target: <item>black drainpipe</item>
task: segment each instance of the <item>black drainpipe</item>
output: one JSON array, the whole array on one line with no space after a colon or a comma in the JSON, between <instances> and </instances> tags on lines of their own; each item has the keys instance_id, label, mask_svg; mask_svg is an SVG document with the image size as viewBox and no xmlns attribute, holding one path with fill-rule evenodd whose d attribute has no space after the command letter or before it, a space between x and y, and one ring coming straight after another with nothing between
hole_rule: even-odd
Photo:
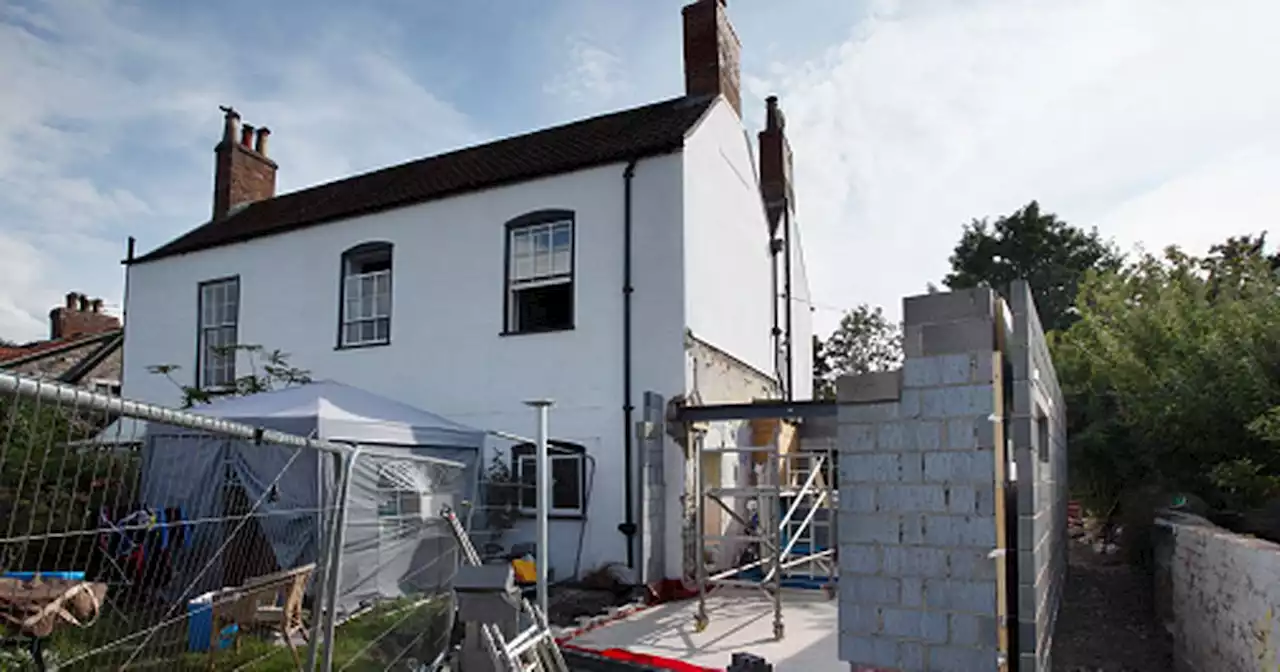
<instances>
[{"instance_id":1,"label":"black drainpipe","mask_svg":"<svg viewBox=\"0 0 1280 672\"><path fill-rule=\"evenodd\" d=\"M632 392L632 296L634 289L632 282L632 183L638 159L631 159L627 164L623 174L624 190L624 230L623 253L623 386L624 437L624 521L617 528L627 539L627 567L632 568L636 567L634 543L637 526L634 519L633 457L634 453L633 423L634 411Z\"/></svg>"},{"instance_id":2,"label":"black drainpipe","mask_svg":"<svg viewBox=\"0 0 1280 672\"><path fill-rule=\"evenodd\" d=\"M786 303L785 309L786 333L786 371L787 377L786 388L786 397L789 402L794 400L793 384L795 379L793 370L794 366L794 343L792 287L792 261L790 209L789 202L783 212L784 230L784 249L785 253L784 266L784 291Z\"/></svg>"}]
</instances>

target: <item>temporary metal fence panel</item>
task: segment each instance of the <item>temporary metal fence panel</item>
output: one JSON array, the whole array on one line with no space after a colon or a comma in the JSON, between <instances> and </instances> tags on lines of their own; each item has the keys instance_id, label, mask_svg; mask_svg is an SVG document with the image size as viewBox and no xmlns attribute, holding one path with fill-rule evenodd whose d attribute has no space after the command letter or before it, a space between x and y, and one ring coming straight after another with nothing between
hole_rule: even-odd
<instances>
[{"instance_id":1,"label":"temporary metal fence panel","mask_svg":"<svg viewBox=\"0 0 1280 672\"><path fill-rule=\"evenodd\" d=\"M366 450L93 393L80 388L0 373L0 618L6 647L0 650L0 669L104 670L218 666L228 669L291 669L317 662L339 669L418 669L444 648L451 625L450 583L457 563L456 545L436 512L464 495L469 474L462 463L403 451Z\"/></svg>"}]
</instances>

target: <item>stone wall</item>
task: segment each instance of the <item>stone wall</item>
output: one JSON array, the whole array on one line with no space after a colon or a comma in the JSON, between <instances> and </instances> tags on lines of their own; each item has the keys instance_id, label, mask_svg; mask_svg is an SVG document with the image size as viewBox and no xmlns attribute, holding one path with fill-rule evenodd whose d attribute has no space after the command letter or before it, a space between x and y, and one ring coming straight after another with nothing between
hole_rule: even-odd
<instances>
[{"instance_id":1,"label":"stone wall","mask_svg":"<svg viewBox=\"0 0 1280 672\"><path fill-rule=\"evenodd\" d=\"M999 545L1003 507L996 484L1003 478L1003 378L996 338L1008 309L989 289L910 297L904 301L906 358L902 370L842 378L838 383L840 470L839 556L840 562L840 658L859 669L990 671L998 669L1002 635L998 626L1003 604L1002 555L992 553Z\"/></svg>"},{"instance_id":2,"label":"stone wall","mask_svg":"<svg viewBox=\"0 0 1280 672\"><path fill-rule=\"evenodd\" d=\"M1011 284L1008 298L1013 317L1012 331L1005 348L1012 398L1009 420L1010 436L1016 464L1017 519L1018 645L1021 672L1046 672L1052 669L1050 655L1054 628L1066 575L1068 547L1066 512L1068 499L1065 407L1028 283L1020 281Z\"/></svg>"},{"instance_id":3,"label":"stone wall","mask_svg":"<svg viewBox=\"0 0 1280 672\"><path fill-rule=\"evenodd\" d=\"M1228 531L1190 515L1172 515L1157 522L1157 606L1173 637L1176 669L1197 672L1239 672L1280 669L1280 545Z\"/></svg>"}]
</instances>

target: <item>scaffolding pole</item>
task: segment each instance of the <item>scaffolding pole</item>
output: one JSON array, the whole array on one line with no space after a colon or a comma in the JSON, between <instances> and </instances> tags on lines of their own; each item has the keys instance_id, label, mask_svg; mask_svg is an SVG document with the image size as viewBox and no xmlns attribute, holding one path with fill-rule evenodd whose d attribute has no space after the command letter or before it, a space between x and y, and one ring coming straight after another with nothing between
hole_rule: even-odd
<instances>
[{"instance_id":1,"label":"scaffolding pole","mask_svg":"<svg viewBox=\"0 0 1280 672\"><path fill-rule=\"evenodd\" d=\"M807 565L812 578L814 566L827 575L823 588L828 599L834 597L837 566L835 555L835 489L833 484L832 451L785 451L781 421L775 425L769 445L744 447L707 447L706 422L686 421L687 438L691 460L691 493L694 504L694 574L698 601L695 617L695 631L703 632L711 621L705 604L709 590L716 586L733 586L760 589L769 597L773 607L773 635L780 640L785 636L782 603L782 586L789 570ZM765 457L757 477L754 462L746 484L726 487L719 483L707 483L706 457L728 454L744 454ZM707 530L707 506L719 507L742 530L742 534L726 534L723 527L710 535ZM725 551L724 542L747 542L744 551L733 558L723 551L720 555L721 567L711 573L707 559L708 542L715 542ZM797 488L789 484L802 462L808 472ZM828 531L825 548L821 547L815 530L824 525ZM734 506L745 499L746 519ZM821 509L826 511L826 520L820 524L815 519ZM742 578L746 572L759 572L759 577ZM783 497L792 498L784 513ZM722 415L708 422L730 420ZM714 407L693 407L703 412ZM792 413L795 405L788 405L787 411ZM749 509L754 502L754 517Z\"/></svg>"}]
</instances>

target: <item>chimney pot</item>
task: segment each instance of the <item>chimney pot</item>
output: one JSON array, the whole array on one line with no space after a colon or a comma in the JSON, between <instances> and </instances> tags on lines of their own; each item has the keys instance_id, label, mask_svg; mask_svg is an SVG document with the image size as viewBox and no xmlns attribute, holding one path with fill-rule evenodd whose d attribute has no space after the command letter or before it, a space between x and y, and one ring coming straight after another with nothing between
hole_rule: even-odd
<instances>
[{"instance_id":1,"label":"chimney pot","mask_svg":"<svg viewBox=\"0 0 1280 672\"><path fill-rule=\"evenodd\" d=\"M81 312L88 312L90 303L87 296L79 293L78 297L78 310Z\"/></svg>"},{"instance_id":2,"label":"chimney pot","mask_svg":"<svg viewBox=\"0 0 1280 672\"><path fill-rule=\"evenodd\" d=\"M68 310L75 310L78 303L78 293L74 292L69 292L65 297L65 308Z\"/></svg>"},{"instance_id":3,"label":"chimney pot","mask_svg":"<svg viewBox=\"0 0 1280 672\"><path fill-rule=\"evenodd\" d=\"M235 142L239 127L240 115L231 106L219 106L224 113L224 128L222 141L226 142Z\"/></svg>"},{"instance_id":4,"label":"chimney pot","mask_svg":"<svg viewBox=\"0 0 1280 672\"><path fill-rule=\"evenodd\" d=\"M257 130L257 132L254 150L266 157L267 142L271 131L266 127L262 127Z\"/></svg>"},{"instance_id":5,"label":"chimney pot","mask_svg":"<svg viewBox=\"0 0 1280 672\"><path fill-rule=\"evenodd\" d=\"M101 313L104 303L103 299L99 298L95 298L90 301L90 306L93 313Z\"/></svg>"},{"instance_id":6,"label":"chimney pot","mask_svg":"<svg viewBox=\"0 0 1280 672\"><path fill-rule=\"evenodd\" d=\"M246 148L251 148L253 143L254 131L254 127L249 124L243 124L241 131L241 145Z\"/></svg>"}]
</instances>

